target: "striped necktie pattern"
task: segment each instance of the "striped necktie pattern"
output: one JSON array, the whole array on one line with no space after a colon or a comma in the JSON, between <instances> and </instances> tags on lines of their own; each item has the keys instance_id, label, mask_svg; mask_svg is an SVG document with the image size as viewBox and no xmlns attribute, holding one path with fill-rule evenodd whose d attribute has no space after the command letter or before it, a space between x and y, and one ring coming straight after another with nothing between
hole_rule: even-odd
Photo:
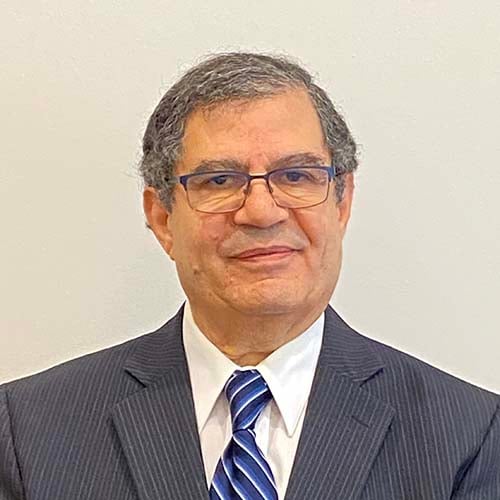
<instances>
[{"instance_id":1,"label":"striped necktie pattern","mask_svg":"<svg viewBox=\"0 0 500 500\"><path fill-rule=\"evenodd\" d=\"M272 397L270 390L263 378L257 370L248 370L242 371L236 370L225 385L225 393L229 403L232 421L232 437L221 458L218 463L209 492L211 500L277 500L278 496L274 478L268 463L256 443L255 424L259 416Z\"/></svg>"}]
</instances>

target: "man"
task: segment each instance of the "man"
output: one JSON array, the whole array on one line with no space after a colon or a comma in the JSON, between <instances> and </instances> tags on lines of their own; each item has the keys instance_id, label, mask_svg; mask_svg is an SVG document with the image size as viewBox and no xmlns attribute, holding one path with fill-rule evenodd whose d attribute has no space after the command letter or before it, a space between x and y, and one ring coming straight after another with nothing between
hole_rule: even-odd
<instances>
[{"instance_id":1,"label":"man","mask_svg":"<svg viewBox=\"0 0 500 500\"><path fill-rule=\"evenodd\" d=\"M4 386L0 394L0 498L4 500L105 499L322 499L399 500L500 499L500 397L472 386L393 349L355 333L328 305L339 275L344 235L350 214L357 149L346 126L328 98L306 71L286 59L237 52L213 57L189 71L166 93L151 117L144 138L141 171L145 181L144 208L149 227L175 264L188 300L175 317L156 332Z\"/></svg>"}]
</instances>

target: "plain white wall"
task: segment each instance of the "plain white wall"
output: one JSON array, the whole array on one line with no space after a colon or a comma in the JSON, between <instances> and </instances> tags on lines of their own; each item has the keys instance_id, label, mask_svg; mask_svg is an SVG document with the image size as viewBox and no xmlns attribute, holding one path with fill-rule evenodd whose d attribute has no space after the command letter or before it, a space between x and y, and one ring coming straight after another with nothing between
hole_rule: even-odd
<instances>
[{"instance_id":1,"label":"plain white wall","mask_svg":"<svg viewBox=\"0 0 500 500\"><path fill-rule=\"evenodd\" d=\"M144 226L139 183L135 170L139 157L141 136L148 117L163 92L186 68L210 52L237 49L279 52L295 56L317 75L347 118L362 151L352 223L345 244L344 271L332 304L359 330L484 387L500 392L499 333L500 215L500 98L499 1L432 0L332 1L315 2L167 1L18 1L2 6L1 87L0 210L2 237L0 255L0 380L7 380L44 369L61 361L131 338L158 326L176 311L183 298L173 267Z\"/></svg>"}]
</instances>

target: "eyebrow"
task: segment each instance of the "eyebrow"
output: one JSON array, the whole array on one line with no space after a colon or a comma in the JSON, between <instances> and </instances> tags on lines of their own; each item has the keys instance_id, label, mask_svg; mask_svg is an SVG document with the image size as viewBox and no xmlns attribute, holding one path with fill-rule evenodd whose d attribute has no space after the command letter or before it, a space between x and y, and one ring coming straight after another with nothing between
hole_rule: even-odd
<instances>
[{"instance_id":1,"label":"eyebrow","mask_svg":"<svg viewBox=\"0 0 500 500\"><path fill-rule=\"evenodd\" d=\"M213 160L204 160L200 162L192 172L193 173L197 173L211 171L228 170L245 171L245 165L239 161L234 159L215 159Z\"/></svg>"},{"instance_id":2,"label":"eyebrow","mask_svg":"<svg viewBox=\"0 0 500 500\"><path fill-rule=\"evenodd\" d=\"M279 168L284 168L290 166L318 166L326 164L324 157L310 152L303 152L289 155L279 158L270 163L269 170L273 170ZM202 160L191 173L198 173L202 172L226 170L241 171L249 171L248 165L238 160L229 158L220 159Z\"/></svg>"},{"instance_id":3,"label":"eyebrow","mask_svg":"<svg viewBox=\"0 0 500 500\"><path fill-rule=\"evenodd\" d=\"M320 155L308 152L303 153L298 153L286 156L278 159L271 163L271 169L287 167L288 166L321 166L328 162Z\"/></svg>"}]
</instances>

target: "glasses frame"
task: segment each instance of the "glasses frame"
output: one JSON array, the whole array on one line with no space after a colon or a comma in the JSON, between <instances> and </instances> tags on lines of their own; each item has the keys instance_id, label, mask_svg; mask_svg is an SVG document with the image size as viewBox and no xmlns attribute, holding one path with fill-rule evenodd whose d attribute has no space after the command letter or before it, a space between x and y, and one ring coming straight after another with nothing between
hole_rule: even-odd
<instances>
[{"instance_id":1,"label":"glasses frame","mask_svg":"<svg viewBox=\"0 0 500 500\"><path fill-rule=\"evenodd\" d=\"M225 213L229 213L237 211L243 207L247 199L250 189L251 182L258 179L262 179L266 181L267 188L276 205L282 208L292 208L290 207L282 206L274 197L272 188L269 182L269 177L276 172L291 171L299 169L312 169L324 171L328 173L328 186L326 194L322 201L309 205L298 207L296 208L308 208L322 204L326 201L330 192L331 181L340 174L332 164L331 166L302 166L279 168L272 170L264 174L251 174L244 172L233 170L210 170L173 177L175 181L183 186L186 193L187 201L192 209L204 213L216 214ZM247 181L244 191L245 195L240 205L236 208L218 211L206 211L193 207L189 198L189 193L187 185L190 178L208 174L237 174L246 177Z\"/></svg>"}]
</instances>

